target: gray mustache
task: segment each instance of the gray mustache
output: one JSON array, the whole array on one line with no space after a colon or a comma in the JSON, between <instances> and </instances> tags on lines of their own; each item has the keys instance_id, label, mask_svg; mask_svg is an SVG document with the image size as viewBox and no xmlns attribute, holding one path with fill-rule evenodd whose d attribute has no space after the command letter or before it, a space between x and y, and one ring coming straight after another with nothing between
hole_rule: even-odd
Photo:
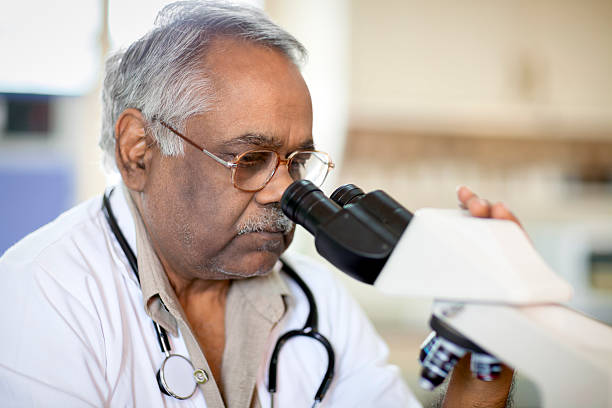
<instances>
[{"instance_id":1,"label":"gray mustache","mask_svg":"<svg viewBox=\"0 0 612 408\"><path fill-rule=\"evenodd\" d=\"M283 213L280 207L265 207L263 213L258 216L252 216L248 218L239 226L237 235L243 235L247 233L258 232L279 232L286 234L292 231L294 227L294 223Z\"/></svg>"}]
</instances>

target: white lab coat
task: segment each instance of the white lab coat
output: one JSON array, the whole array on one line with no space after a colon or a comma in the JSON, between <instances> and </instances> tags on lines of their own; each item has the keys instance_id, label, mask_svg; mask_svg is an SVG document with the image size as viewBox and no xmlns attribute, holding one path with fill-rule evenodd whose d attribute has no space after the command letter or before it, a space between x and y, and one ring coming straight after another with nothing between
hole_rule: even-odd
<instances>
[{"instance_id":1,"label":"white lab coat","mask_svg":"<svg viewBox=\"0 0 612 408\"><path fill-rule=\"evenodd\" d=\"M151 320L145 312L140 287L119 245L112 234L101 211L101 196L75 207L50 224L31 234L4 254L0 261L0 398L2 407L102 407L207 407L200 389L190 400L180 401L162 394L159 390L155 375L163 359ZM319 313L319 329L330 341L336 353L335 379L320 407L417 407L421 406L402 381L397 368L387 364L387 348L357 304L335 280L329 271L305 257L294 254L285 257L314 293ZM327 365L327 356L321 344L307 338L298 338L288 341L279 355L277 407L310 407ZM278 336L290 329L302 327L308 312L307 300L295 282L283 274L294 295L295 303L270 337L268 354L259 370L257 390L263 408L271 406L266 386L269 357ZM122 194L113 194L111 202L120 226L132 248L136 249L133 222ZM189 356L180 332L178 337L170 336L173 352Z\"/></svg>"}]
</instances>

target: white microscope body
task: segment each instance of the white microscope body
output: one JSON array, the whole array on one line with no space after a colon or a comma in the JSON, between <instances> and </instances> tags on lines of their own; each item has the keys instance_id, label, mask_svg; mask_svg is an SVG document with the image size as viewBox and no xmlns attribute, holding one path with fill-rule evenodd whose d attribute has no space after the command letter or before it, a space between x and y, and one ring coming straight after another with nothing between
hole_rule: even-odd
<instances>
[{"instance_id":1,"label":"white microscope body","mask_svg":"<svg viewBox=\"0 0 612 408\"><path fill-rule=\"evenodd\" d=\"M572 288L546 265L521 229L510 221L473 218L462 211L423 209L416 212L375 282L375 286L385 293L404 296L434 298L433 315L508 365L518 370L537 384L544 407L612 407L612 328L562 305L572 297Z\"/></svg>"}]
</instances>

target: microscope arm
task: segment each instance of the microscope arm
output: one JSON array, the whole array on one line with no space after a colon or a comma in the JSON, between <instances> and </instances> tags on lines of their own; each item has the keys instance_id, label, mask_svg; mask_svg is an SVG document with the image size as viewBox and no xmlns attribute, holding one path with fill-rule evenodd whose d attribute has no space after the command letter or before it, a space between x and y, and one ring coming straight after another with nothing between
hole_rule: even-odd
<instances>
[{"instance_id":1,"label":"microscope arm","mask_svg":"<svg viewBox=\"0 0 612 408\"><path fill-rule=\"evenodd\" d=\"M536 252L522 230L510 221L476 219L456 210L440 210L427 209L417 211L374 284L380 291L401 296L434 298L433 316L490 354L529 377L537 384L545 407L612 407L612 328L561 305L571 297L572 288L549 268Z\"/></svg>"},{"instance_id":2,"label":"microscope arm","mask_svg":"<svg viewBox=\"0 0 612 408\"><path fill-rule=\"evenodd\" d=\"M431 325L434 332L423 345L419 358L423 366L421 385L430 390L438 385L462 356L471 351L471 371L485 381L494 379L500 371L500 360L527 375L539 385L545 407L612 407L612 328L562 306L572 296L572 288L546 265L522 230L511 221L474 218L461 211L424 209L412 214L382 191L367 193L352 185L342 186L329 199L312 183L301 179L293 183L283 194L281 205L285 214L313 234L318 252L344 272L389 294L435 299Z\"/></svg>"},{"instance_id":3,"label":"microscope arm","mask_svg":"<svg viewBox=\"0 0 612 408\"><path fill-rule=\"evenodd\" d=\"M566 307L557 304L525 306L513 306L501 304L471 303L461 303L434 301L433 315L510 366L515 368L538 384L543 407L612 407L612 328L596 321Z\"/></svg>"},{"instance_id":4,"label":"microscope arm","mask_svg":"<svg viewBox=\"0 0 612 408\"><path fill-rule=\"evenodd\" d=\"M566 302L570 299L573 291L570 285L553 272L536 251L522 229L511 221L475 218L463 211L456 210L422 209L415 212L412 220L400 238L373 285L384 292L404 296L466 301L505 303L519 305Z\"/></svg>"}]
</instances>

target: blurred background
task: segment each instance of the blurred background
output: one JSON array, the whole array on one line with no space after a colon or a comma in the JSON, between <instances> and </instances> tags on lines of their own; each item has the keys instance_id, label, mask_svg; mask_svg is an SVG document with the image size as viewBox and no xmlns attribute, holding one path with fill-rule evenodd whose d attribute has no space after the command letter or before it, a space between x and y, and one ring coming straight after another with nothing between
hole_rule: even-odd
<instances>
[{"instance_id":1,"label":"blurred background","mask_svg":"<svg viewBox=\"0 0 612 408\"><path fill-rule=\"evenodd\" d=\"M267 10L273 19L303 42L311 53L303 73L312 91L315 119L314 137L321 149L329 151L338 165L327 185L328 193L340 184L352 182L367 190L384 189L408 208L456 206L455 187L462 183L493 201L504 201L519 217L541 255L577 289L572 306L612 324L612 38L612 0L435 0L431 1L369 0L263 0L250 2ZM105 56L111 51L128 45L151 28L155 13L168 1L67 0L60 2L6 1L0 19L0 252L78 202L100 194L110 179L103 174L97 142L100 126L100 90ZM428 404L433 395L418 389L417 349L427 334L430 299L400 299L385 297L370 288L339 275L363 306L389 344L392 358L422 402ZM515 405L524 407L539 406L538 391L528 378L519 377ZM311 238L300 233L293 248L314 255Z\"/></svg>"}]
</instances>

